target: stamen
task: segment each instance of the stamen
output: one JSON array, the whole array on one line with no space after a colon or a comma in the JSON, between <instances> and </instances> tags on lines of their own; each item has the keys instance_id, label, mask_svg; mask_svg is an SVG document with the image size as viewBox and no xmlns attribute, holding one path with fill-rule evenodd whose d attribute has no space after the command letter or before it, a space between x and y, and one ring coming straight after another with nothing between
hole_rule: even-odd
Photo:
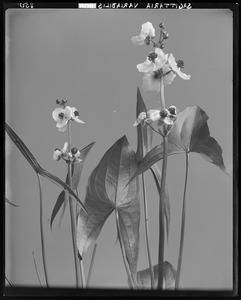
<instances>
[{"instance_id":1,"label":"stamen","mask_svg":"<svg viewBox=\"0 0 241 300\"><path fill-rule=\"evenodd\" d=\"M145 43L146 45L150 45L150 40L151 40L150 36L147 36L145 39Z\"/></svg>"},{"instance_id":2,"label":"stamen","mask_svg":"<svg viewBox=\"0 0 241 300\"><path fill-rule=\"evenodd\" d=\"M72 148L71 151L73 155L77 153L78 151L78 149L76 148Z\"/></svg>"},{"instance_id":3,"label":"stamen","mask_svg":"<svg viewBox=\"0 0 241 300\"><path fill-rule=\"evenodd\" d=\"M164 110L160 111L160 116L163 120L165 118L169 115L169 111L166 109L162 109Z\"/></svg>"},{"instance_id":4,"label":"stamen","mask_svg":"<svg viewBox=\"0 0 241 300\"><path fill-rule=\"evenodd\" d=\"M178 60L177 63L177 67L182 68L180 69L184 68L184 61L180 60Z\"/></svg>"},{"instance_id":5,"label":"stamen","mask_svg":"<svg viewBox=\"0 0 241 300\"><path fill-rule=\"evenodd\" d=\"M62 112L58 114L58 117L61 119L65 118L64 117L64 113Z\"/></svg>"},{"instance_id":6,"label":"stamen","mask_svg":"<svg viewBox=\"0 0 241 300\"><path fill-rule=\"evenodd\" d=\"M80 115L79 114L78 110L76 110L75 109L74 114L76 117Z\"/></svg>"},{"instance_id":7,"label":"stamen","mask_svg":"<svg viewBox=\"0 0 241 300\"><path fill-rule=\"evenodd\" d=\"M158 79L162 79L161 78L163 74L162 69L157 69L159 70L154 71L152 74L154 80Z\"/></svg>"},{"instance_id":8,"label":"stamen","mask_svg":"<svg viewBox=\"0 0 241 300\"><path fill-rule=\"evenodd\" d=\"M153 62L154 62L154 60L159 56L154 52L153 52L148 55L148 59Z\"/></svg>"}]
</instances>

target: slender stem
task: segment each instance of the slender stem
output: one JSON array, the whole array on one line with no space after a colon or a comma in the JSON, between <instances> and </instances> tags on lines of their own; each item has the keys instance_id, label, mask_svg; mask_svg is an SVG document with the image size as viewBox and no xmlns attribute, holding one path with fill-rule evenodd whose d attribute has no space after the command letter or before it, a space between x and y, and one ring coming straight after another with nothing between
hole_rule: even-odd
<instances>
[{"instance_id":1,"label":"slender stem","mask_svg":"<svg viewBox=\"0 0 241 300\"><path fill-rule=\"evenodd\" d=\"M43 224L43 210L42 195L42 191L40 178L38 174L37 175L39 185L40 203L40 228L41 242L42 256L44 271L46 283L47 288L49 286L47 270L46 262L45 249L44 235Z\"/></svg>"},{"instance_id":2,"label":"slender stem","mask_svg":"<svg viewBox=\"0 0 241 300\"><path fill-rule=\"evenodd\" d=\"M69 196L69 202L70 214L71 224L72 240L74 256L75 269L76 279L76 287L79 288L80 286L80 274L78 264L78 255L76 239L76 225L75 210L73 204L73 202L71 196ZM68 183L71 189L72 189L72 173L71 164L69 161L68 166ZM70 123L68 123L68 141L69 153L71 149L71 138ZM83 281L82 283L82 287L84 287L83 285Z\"/></svg>"},{"instance_id":3,"label":"slender stem","mask_svg":"<svg viewBox=\"0 0 241 300\"><path fill-rule=\"evenodd\" d=\"M179 254L177 270L175 284L175 289L178 289L180 280L181 267L182 261L183 251L184 241L185 225L186 207L186 193L188 177L189 165L189 154L190 153L186 152L186 170L184 187L183 200L182 213L181 230L180 243Z\"/></svg>"},{"instance_id":4,"label":"slender stem","mask_svg":"<svg viewBox=\"0 0 241 300\"><path fill-rule=\"evenodd\" d=\"M87 283L86 285L88 288L90 280L93 267L95 257L97 246L97 245L95 242L94 248L92 253L90 265L87 279Z\"/></svg>"},{"instance_id":5,"label":"slender stem","mask_svg":"<svg viewBox=\"0 0 241 300\"><path fill-rule=\"evenodd\" d=\"M36 272L40 286L42 287L42 283L40 278L37 266L34 254L34 253L32 250L33 259Z\"/></svg>"},{"instance_id":6,"label":"slender stem","mask_svg":"<svg viewBox=\"0 0 241 300\"><path fill-rule=\"evenodd\" d=\"M161 76L160 83L160 110L161 110L165 109L165 105L164 90L164 76Z\"/></svg>"},{"instance_id":7,"label":"slender stem","mask_svg":"<svg viewBox=\"0 0 241 300\"><path fill-rule=\"evenodd\" d=\"M149 226L148 213L148 209L146 193L145 178L145 176L143 172L142 175L142 180L143 190L144 206L145 224L146 242L147 246L148 258L150 271L151 279L151 289L154 289L154 273L152 261L150 248L149 239Z\"/></svg>"},{"instance_id":8,"label":"slender stem","mask_svg":"<svg viewBox=\"0 0 241 300\"><path fill-rule=\"evenodd\" d=\"M8 283L10 286L10 287L14 287L13 286L12 282L8 279L7 275L5 273L5 278Z\"/></svg>"},{"instance_id":9,"label":"slender stem","mask_svg":"<svg viewBox=\"0 0 241 300\"><path fill-rule=\"evenodd\" d=\"M161 188L160 192L159 213L159 242L158 263L158 289L163 289L163 271L164 251L165 234L164 213L164 202L166 185L167 165L167 138L165 135L163 138L163 160L162 167Z\"/></svg>"},{"instance_id":10,"label":"slender stem","mask_svg":"<svg viewBox=\"0 0 241 300\"><path fill-rule=\"evenodd\" d=\"M86 288L86 283L84 270L83 259L83 257L80 261L80 267L81 275L82 287L85 288Z\"/></svg>"},{"instance_id":11,"label":"slender stem","mask_svg":"<svg viewBox=\"0 0 241 300\"><path fill-rule=\"evenodd\" d=\"M122 238L121 233L119 221L119 216L117 208L116 210L115 208L116 220L118 234L120 245L121 250L124 263L128 278L132 287L132 289L136 289L136 285L135 280L132 275L128 264L127 261L125 254L125 252Z\"/></svg>"}]
</instances>

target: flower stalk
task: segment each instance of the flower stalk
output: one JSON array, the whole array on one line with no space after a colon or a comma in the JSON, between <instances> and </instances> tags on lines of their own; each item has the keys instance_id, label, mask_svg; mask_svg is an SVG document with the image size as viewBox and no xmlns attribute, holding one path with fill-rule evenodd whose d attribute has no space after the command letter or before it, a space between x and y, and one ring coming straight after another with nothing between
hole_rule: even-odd
<instances>
[{"instance_id":1,"label":"flower stalk","mask_svg":"<svg viewBox=\"0 0 241 300\"><path fill-rule=\"evenodd\" d=\"M159 213L159 241L158 262L158 289L163 289L163 280L164 275L163 271L164 253L165 234L164 213L164 202L166 190L166 186L167 166L167 136L165 130L166 132L166 124L163 124L163 155L162 172L161 183L160 192ZM160 83L160 99L161 109L165 109L164 89L164 85L163 76L161 76Z\"/></svg>"},{"instance_id":2,"label":"flower stalk","mask_svg":"<svg viewBox=\"0 0 241 300\"><path fill-rule=\"evenodd\" d=\"M185 227L186 207L186 194L188 177L189 165L189 154L190 153L186 152L186 165L184 189L183 198L182 214L181 229L180 243L179 252L178 263L176 276L175 285L175 289L178 289L179 287L180 277L182 261L183 254L184 240Z\"/></svg>"},{"instance_id":3,"label":"flower stalk","mask_svg":"<svg viewBox=\"0 0 241 300\"><path fill-rule=\"evenodd\" d=\"M72 240L74 256L75 269L76 279L76 287L79 288L80 286L80 274L78 264L78 254L76 240L76 224L75 211L71 196L69 196L69 202L70 214L71 224ZM68 183L71 189L72 189L72 165L70 161L68 164ZM70 153L71 145L71 134L70 125L68 121L68 143L69 151ZM82 282L82 287L84 287L83 284L83 279Z\"/></svg>"}]
</instances>

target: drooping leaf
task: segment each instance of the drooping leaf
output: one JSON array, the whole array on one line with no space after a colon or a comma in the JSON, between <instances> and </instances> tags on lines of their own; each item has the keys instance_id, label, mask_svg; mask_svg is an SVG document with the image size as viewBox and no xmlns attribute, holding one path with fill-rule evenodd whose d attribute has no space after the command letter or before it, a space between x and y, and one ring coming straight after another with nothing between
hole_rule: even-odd
<instances>
[{"instance_id":1,"label":"drooping leaf","mask_svg":"<svg viewBox=\"0 0 241 300\"><path fill-rule=\"evenodd\" d=\"M18 205L13 204L6 196L5 198L5 202L13 206L18 207Z\"/></svg>"},{"instance_id":2,"label":"drooping leaf","mask_svg":"<svg viewBox=\"0 0 241 300\"><path fill-rule=\"evenodd\" d=\"M208 161L214 164L227 174L224 164L222 154L222 149L215 139L210 136L209 128L207 123L208 117L204 111L198 106L194 106L192 107L188 107L183 111L178 114L177 119L174 124L168 136L168 145L167 149L168 155L170 155L188 152L195 152L201 154L202 157ZM163 152L162 145L158 145L148 152L138 166L138 168L134 175L132 176L131 180L137 176L144 172L161 159L163 158Z\"/></svg>"},{"instance_id":3,"label":"drooping leaf","mask_svg":"<svg viewBox=\"0 0 241 300\"><path fill-rule=\"evenodd\" d=\"M139 246L139 229L140 213L139 192L138 179L134 180L127 188L125 184L129 181L130 177L135 171L137 167L136 155L129 145L126 137L123 136L105 153L100 162L91 174L88 183L86 192L85 205L88 212L88 216L80 210L78 217L77 228L77 243L79 252L81 256L96 240L106 220L113 210L117 209L120 221L121 235L123 240L126 256L132 272L136 271Z\"/></svg>"},{"instance_id":4,"label":"drooping leaf","mask_svg":"<svg viewBox=\"0 0 241 300\"><path fill-rule=\"evenodd\" d=\"M72 173L72 189L75 190L77 189L79 182L83 166L85 159L88 153L94 144L96 142L92 142L92 143L80 150L80 154L79 158L82 161L78 162L72 163L72 169L71 167ZM58 197L56 203L52 212L50 226L52 229L52 223L58 212L62 206L63 204L63 209L60 218L60 223L62 219L65 211L66 206L67 196L64 190L63 190ZM67 174L65 183L68 184L69 182L69 175Z\"/></svg>"},{"instance_id":5,"label":"drooping leaf","mask_svg":"<svg viewBox=\"0 0 241 300\"><path fill-rule=\"evenodd\" d=\"M172 265L172 264L167 261L164 261L163 264L164 285L164 290L174 290L175 286L175 283L176 271ZM137 279L138 289L151 289L151 281L150 268L148 268L137 272ZM153 265L154 273L154 288L157 288L158 284L158 264L154 266Z\"/></svg>"},{"instance_id":6,"label":"drooping leaf","mask_svg":"<svg viewBox=\"0 0 241 300\"><path fill-rule=\"evenodd\" d=\"M137 149L136 154L138 163L146 154L146 153L150 151L152 142L153 134L153 130L148 126L144 126L143 124L139 124L137 127ZM136 118L138 117L141 112L147 112L147 109L140 92L139 87L137 90L137 94L136 113Z\"/></svg>"},{"instance_id":7,"label":"drooping leaf","mask_svg":"<svg viewBox=\"0 0 241 300\"><path fill-rule=\"evenodd\" d=\"M11 128L6 122L5 124L5 128L10 137L14 143L18 148L22 154L30 164L36 173L45 178L51 181L57 185L60 186L66 190L77 203L77 204L81 206L86 213L87 213L85 208L83 204L70 187L59 178L55 175L48 171L42 168L39 164L36 159L27 147L20 138Z\"/></svg>"}]
</instances>

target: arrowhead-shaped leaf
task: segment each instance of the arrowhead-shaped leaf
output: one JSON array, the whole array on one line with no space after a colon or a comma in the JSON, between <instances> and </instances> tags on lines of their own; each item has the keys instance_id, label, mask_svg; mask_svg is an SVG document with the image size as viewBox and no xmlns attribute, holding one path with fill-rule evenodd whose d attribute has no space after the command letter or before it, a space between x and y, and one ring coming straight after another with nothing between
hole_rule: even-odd
<instances>
[{"instance_id":1,"label":"arrowhead-shaped leaf","mask_svg":"<svg viewBox=\"0 0 241 300\"><path fill-rule=\"evenodd\" d=\"M77 203L77 204L81 206L86 213L85 207L80 200L70 187L59 178L55 175L48 171L42 168L39 164L36 159L31 152L20 138L11 128L6 122L5 124L5 129L14 143L18 148L22 154L30 164L36 173L47 179L51 181L57 185L60 186L69 193L72 197Z\"/></svg>"},{"instance_id":2,"label":"arrowhead-shaped leaf","mask_svg":"<svg viewBox=\"0 0 241 300\"><path fill-rule=\"evenodd\" d=\"M188 107L183 111L178 114L177 119L174 124L168 136L168 147L167 151L169 155L177 154L187 152L195 152L201 154L203 158L214 164L227 174L224 164L222 154L222 150L220 146L214 138L210 136L209 128L207 123L208 117L204 111L198 106L194 106L192 107ZM134 175L132 176L131 180L148 169L154 164L158 161L163 158L163 154L162 145L158 145L148 152L138 166L138 168Z\"/></svg>"},{"instance_id":3,"label":"arrowhead-shaped leaf","mask_svg":"<svg viewBox=\"0 0 241 300\"><path fill-rule=\"evenodd\" d=\"M87 146L81 150L80 149L80 154L79 158L82 161L78 162L72 163L72 189L75 190L77 189L79 182L83 166L85 159L88 153L94 144L96 142L93 142ZM60 219L60 223L62 219L65 211L66 205L65 201L66 197L66 194L64 190L63 190L58 197L55 205L51 215L50 227L52 228L52 224L55 217L62 206L64 204L62 213ZM65 183L68 184L69 181L68 174L67 174Z\"/></svg>"},{"instance_id":4,"label":"arrowhead-shaped leaf","mask_svg":"<svg viewBox=\"0 0 241 300\"><path fill-rule=\"evenodd\" d=\"M153 135L153 131L149 126L145 126L144 127L142 123L137 126L137 149L136 154L138 163L146 154L146 153L150 151L152 142ZM147 109L140 92L139 87L137 90L137 94L136 113L136 118L138 117L141 112L147 112Z\"/></svg>"},{"instance_id":5,"label":"arrowhead-shaped leaf","mask_svg":"<svg viewBox=\"0 0 241 300\"><path fill-rule=\"evenodd\" d=\"M130 266L130 271L135 272L137 263L139 244L139 228L140 214L139 191L138 180L134 180L127 188L126 184L137 167L136 155L129 145L126 137L123 136L105 153L97 167L93 171L90 176L86 192L85 205L88 212L88 216L81 210L78 215L77 232L77 243L79 252L81 256L96 240L106 220L113 210L117 209L120 221L121 235L123 240L126 256Z\"/></svg>"},{"instance_id":6,"label":"arrowhead-shaped leaf","mask_svg":"<svg viewBox=\"0 0 241 300\"><path fill-rule=\"evenodd\" d=\"M167 290L174 290L175 286L175 282L176 272L173 266L168 261L164 261L166 262L163 262L164 282L164 289ZM151 289L151 285L150 268L148 268L141 271L137 272L137 279L138 289ZM158 265L153 266L154 272L154 287L157 288L158 284Z\"/></svg>"}]
</instances>

